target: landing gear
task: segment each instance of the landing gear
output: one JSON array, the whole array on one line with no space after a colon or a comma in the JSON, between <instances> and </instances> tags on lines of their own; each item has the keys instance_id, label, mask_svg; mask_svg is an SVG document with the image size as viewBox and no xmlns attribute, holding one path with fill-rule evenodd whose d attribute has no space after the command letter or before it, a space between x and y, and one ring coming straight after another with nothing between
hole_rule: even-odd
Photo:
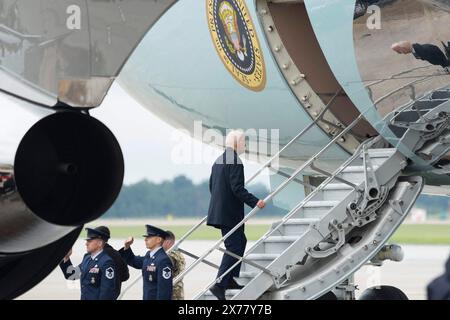
<instances>
[{"instance_id":1,"label":"landing gear","mask_svg":"<svg viewBox=\"0 0 450 320\"><path fill-rule=\"evenodd\" d=\"M404 293L399 289L395 287L391 286L378 286L376 287L372 287L365 290L360 297L359 300L409 300L405 293Z\"/></svg>"}]
</instances>

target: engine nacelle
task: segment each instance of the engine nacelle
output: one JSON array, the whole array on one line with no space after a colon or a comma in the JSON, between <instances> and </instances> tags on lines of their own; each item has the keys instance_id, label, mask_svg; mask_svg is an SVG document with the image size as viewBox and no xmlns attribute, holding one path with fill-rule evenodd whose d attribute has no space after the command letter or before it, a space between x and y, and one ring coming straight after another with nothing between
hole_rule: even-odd
<instances>
[{"instance_id":1,"label":"engine nacelle","mask_svg":"<svg viewBox=\"0 0 450 320\"><path fill-rule=\"evenodd\" d=\"M11 162L0 164L0 281L2 285L0 289L0 298L4 298L17 296L18 292L23 293L44 278L59 262L72 245L80 233L82 225L99 217L108 210L118 196L122 185L124 173L124 161L120 146L111 131L99 121L82 112L60 111L45 117L32 126L21 140ZM21 285L4 285L17 279L13 274L22 275ZM0 137L0 146L7 144ZM36 271L30 272L30 265Z\"/></svg>"}]
</instances>

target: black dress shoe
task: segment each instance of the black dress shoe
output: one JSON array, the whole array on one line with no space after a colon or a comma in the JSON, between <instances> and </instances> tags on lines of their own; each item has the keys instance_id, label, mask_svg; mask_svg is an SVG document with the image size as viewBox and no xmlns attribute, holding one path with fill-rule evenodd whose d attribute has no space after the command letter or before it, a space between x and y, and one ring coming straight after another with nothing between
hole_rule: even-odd
<instances>
[{"instance_id":1,"label":"black dress shoe","mask_svg":"<svg viewBox=\"0 0 450 320\"><path fill-rule=\"evenodd\" d=\"M236 289L240 290L244 288L244 286L240 285L233 279L231 279L228 284L227 289Z\"/></svg>"},{"instance_id":2,"label":"black dress shoe","mask_svg":"<svg viewBox=\"0 0 450 320\"><path fill-rule=\"evenodd\" d=\"M226 300L225 295L225 290L221 287L220 288L217 284L210 288L211 293L219 300Z\"/></svg>"}]
</instances>

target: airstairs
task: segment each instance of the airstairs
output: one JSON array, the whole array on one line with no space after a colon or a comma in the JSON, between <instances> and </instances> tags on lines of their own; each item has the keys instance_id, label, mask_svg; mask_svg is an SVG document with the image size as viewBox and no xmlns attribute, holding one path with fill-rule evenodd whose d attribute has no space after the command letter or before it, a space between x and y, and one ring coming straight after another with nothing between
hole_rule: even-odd
<instances>
[{"instance_id":1,"label":"airstairs","mask_svg":"<svg viewBox=\"0 0 450 320\"><path fill-rule=\"evenodd\" d=\"M244 288L237 290L226 290L226 300L284 299L316 299L341 286L349 285L348 281L358 269L375 257L406 217L422 190L424 184L423 177L411 175L408 167L412 162L395 148L379 148L381 137L373 138L366 141L343 163L330 173L318 166L321 156L352 129L365 115L361 115L335 135L332 140L298 168L264 200L269 201L304 172L315 172L326 179L315 188L280 220L273 224L263 236L240 257L223 249L223 243L232 233L261 210L256 207L234 228L199 257L181 248L181 244L206 221L206 216L179 240L171 250L178 249L195 260L174 279L175 284L202 263L215 267L207 258L212 252L219 251L232 256L242 263L240 275L234 280ZM450 152L450 90L438 90L391 113L386 120L401 142L431 166L436 166L437 170L446 170L445 166L436 165ZM327 112L337 94L311 124L305 128L266 163L246 183L250 182L265 169L270 167L275 159L320 121ZM216 299L209 290L213 285L222 279L214 280L194 297L199 300ZM231 271L232 267L223 276Z\"/></svg>"},{"instance_id":2,"label":"airstairs","mask_svg":"<svg viewBox=\"0 0 450 320\"><path fill-rule=\"evenodd\" d=\"M449 115L450 105L450 89L442 89L430 93L419 99L392 113L388 118L391 129L408 149L413 151L418 156L428 165L435 166L437 171L447 171L444 173L450 173L448 165L450 162L446 157L450 150L450 119Z\"/></svg>"},{"instance_id":3,"label":"airstairs","mask_svg":"<svg viewBox=\"0 0 450 320\"><path fill-rule=\"evenodd\" d=\"M235 280L245 288L239 290L227 290L226 299L252 300L260 298L273 299L312 299L317 298L328 292L352 274L379 251L408 213L422 189L423 182L420 177L400 177L407 163L404 157L395 149L364 149L355 160L362 160L363 165L346 165L340 168L310 194L281 220L273 225L271 229L244 254L240 277ZM195 298L200 299L215 298L209 291L209 286Z\"/></svg>"}]
</instances>

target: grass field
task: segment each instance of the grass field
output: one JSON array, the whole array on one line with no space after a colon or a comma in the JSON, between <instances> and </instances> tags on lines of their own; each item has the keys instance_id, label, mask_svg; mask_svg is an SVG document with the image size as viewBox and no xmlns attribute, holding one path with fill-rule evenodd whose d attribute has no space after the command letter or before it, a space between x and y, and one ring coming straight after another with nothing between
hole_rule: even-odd
<instances>
[{"instance_id":1,"label":"grass field","mask_svg":"<svg viewBox=\"0 0 450 320\"><path fill-rule=\"evenodd\" d=\"M402 244L431 244L450 245L450 224L403 224L392 237L390 242ZM110 227L113 238L125 238L132 235L136 239L140 239L144 232L144 225L135 225L120 226L114 225ZM196 231L188 240L216 240L220 238L220 230L211 227L203 226ZM249 241L254 241L261 237L268 229L268 225L252 225L246 225L246 236ZM175 225L162 228L170 229L178 238L185 234L192 226L190 225ZM83 238L86 233L82 233Z\"/></svg>"},{"instance_id":2,"label":"grass field","mask_svg":"<svg viewBox=\"0 0 450 320\"><path fill-rule=\"evenodd\" d=\"M391 242L403 244L433 244L450 245L450 224L403 224L391 238Z\"/></svg>"}]
</instances>

